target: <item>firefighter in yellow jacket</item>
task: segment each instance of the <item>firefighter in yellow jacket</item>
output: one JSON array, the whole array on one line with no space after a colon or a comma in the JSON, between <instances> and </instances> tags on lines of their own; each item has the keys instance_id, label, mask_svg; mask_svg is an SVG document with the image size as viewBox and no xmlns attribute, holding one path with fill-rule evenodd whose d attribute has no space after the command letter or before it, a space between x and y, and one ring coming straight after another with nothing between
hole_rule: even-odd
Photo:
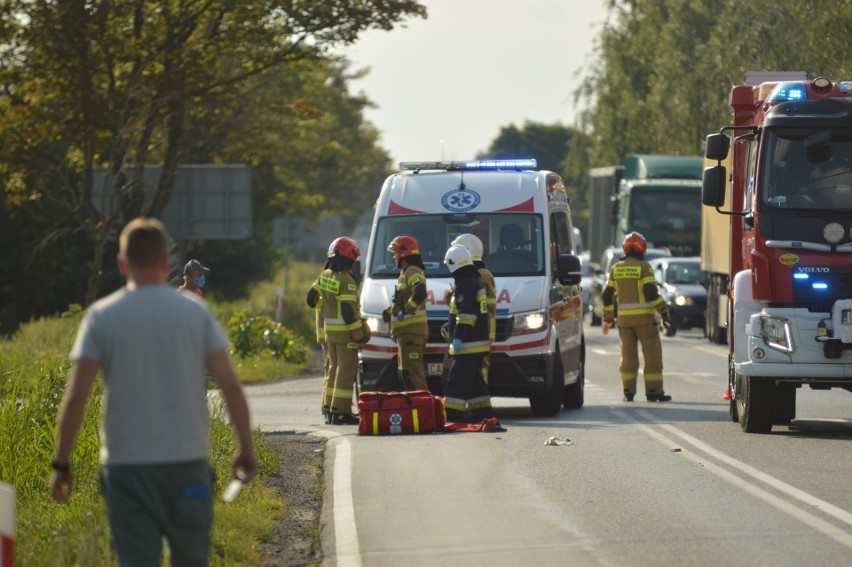
<instances>
[{"instance_id":1,"label":"firefighter in yellow jacket","mask_svg":"<svg viewBox=\"0 0 852 567\"><path fill-rule=\"evenodd\" d=\"M329 385L329 371L330 365L328 349L325 336L324 320L322 299L318 289L313 295L309 290L308 299L308 305L314 309L315 313L316 340L320 346L323 359L323 383L321 399L321 412L327 424L329 420L330 408L326 405L327 395L331 393L332 386ZM330 257L325 263L324 270L329 268ZM315 303L311 304L312 297ZM329 252L333 252L330 247ZM314 286L319 285L315 282Z\"/></svg>"},{"instance_id":2,"label":"firefighter in yellow jacket","mask_svg":"<svg viewBox=\"0 0 852 567\"><path fill-rule=\"evenodd\" d=\"M608 325L613 323L615 297L618 302L618 327L621 344L620 372L625 402L632 402L636 393L639 364L637 342L641 344L644 361L644 379L646 400L663 402L672 400L671 395L666 395L663 388L663 371L662 348L656 314L660 314L664 323L669 324L667 307L659 293L651 266L643 259L647 246L645 238L636 231L625 236L622 246L624 257L612 267L602 295L603 307L603 321Z\"/></svg>"},{"instance_id":3,"label":"firefighter in yellow jacket","mask_svg":"<svg viewBox=\"0 0 852 567\"><path fill-rule=\"evenodd\" d=\"M329 249L329 267L323 271L308 293L307 302L312 308L322 301L323 322L329 357L329 377L323 405L329 409L328 424L358 424L358 419L351 412L354 385L358 370L358 346L369 341L370 335L366 323L361 316L358 295L358 288L351 271L353 265L360 255L360 251L354 241L347 237L341 237L333 241Z\"/></svg>"},{"instance_id":4,"label":"firefighter in yellow jacket","mask_svg":"<svg viewBox=\"0 0 852 567\"><path fill-rule=\"evenodd\" d=\"M399 379L402 389L424 390L428 389L424 366L423 353L428 336L428 327L426 307L427 289L424 265L421 258L419 242L412 236L404 234L394 237L386 249L393 254L395 262L401 271L394 293L392 305L383 311L383 320L390 325L391 335L398 343L398 365Z\"/></svg>"}]
</instances>

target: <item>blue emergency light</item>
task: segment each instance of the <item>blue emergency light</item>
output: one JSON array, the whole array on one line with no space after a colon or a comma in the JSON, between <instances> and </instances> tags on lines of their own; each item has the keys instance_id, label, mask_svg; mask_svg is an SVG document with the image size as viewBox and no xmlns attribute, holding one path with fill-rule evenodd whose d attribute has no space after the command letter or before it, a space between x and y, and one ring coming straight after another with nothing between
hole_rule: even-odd
<instances>
[{"instance_id":1,"label":"blue emergency light","mask_svg":"<svg viewBox=\"0 0 852 567\"><path fill-rule=\"evenodd\" d=\"M488 160L465 161L459 162L451 161L429 162L400 162L399 166L400 170L413 170L417 171L424 170L465 171L484 171L513 170L517 171L535 169L538 162L534 159L524 159Z\"/></svg>"},{"instance_id":2,"label":"blue emergency light","mask_svg":"<svg viewBox=\"0 0 852 567\"><path fill-rule=\"evenodd\" d=\"M768 97L767 102L801 101L807 99L807 89L804 82L795 81L797 82L784 82L776 86Z\"/></svg>"},{"instance_id":3,"label":"blue emergency light","mask_svg":"<svg viewBox=\"0 0 852 567\"><path fill-rule=\"evenodd\" d=\"M809 275L807 273L803 273L799 272L800 273L795 273L793 274L793 278L799 280L805 280L809 279Z\"/></svg>"},{"instance_id":4,"label":"blue emergency light","mask_svg":"<svg viewBox=\"0 0 852 567\"><path fill-rule=\"evenodd\" d=\"M821 291L829 289L828 288L828 284L823 282L814 282L812 285L813 289Z\"/></svg>"}]
</instances>

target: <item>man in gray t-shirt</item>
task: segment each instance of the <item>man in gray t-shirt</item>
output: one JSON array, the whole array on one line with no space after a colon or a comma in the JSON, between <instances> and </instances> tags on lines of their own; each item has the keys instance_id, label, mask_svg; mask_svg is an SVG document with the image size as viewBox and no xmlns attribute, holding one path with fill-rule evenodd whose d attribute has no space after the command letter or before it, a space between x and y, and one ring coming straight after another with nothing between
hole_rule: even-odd
<instances>
[{"instance_id":1,"label":"man in gray t-shirt","mask_svg":"<svg viewBox=\"0 0 852 567\"><path fill-rule=\"evenodd\" d=\"M80 327L69 358L75 363L61 406L50 490L56 500L68 500L72 485L70 457L99 368L103 370L104 394L100 454L104 491L114 544L121 564L159 564L163 537L168 538L174 565L208 565L209 555L213 476L208 461L210 444L206 389L208 369L220 388L240 445L233 462L234 476L248 483L257 471L247 402L227 354L228 342L220 326L203 302L192 294L180 292L168 285L168 236L161 222L151 219L136 219L126 226L120 237L119 267L127 279L127 286L89 306Z\"/></svg>"}]
</instances>

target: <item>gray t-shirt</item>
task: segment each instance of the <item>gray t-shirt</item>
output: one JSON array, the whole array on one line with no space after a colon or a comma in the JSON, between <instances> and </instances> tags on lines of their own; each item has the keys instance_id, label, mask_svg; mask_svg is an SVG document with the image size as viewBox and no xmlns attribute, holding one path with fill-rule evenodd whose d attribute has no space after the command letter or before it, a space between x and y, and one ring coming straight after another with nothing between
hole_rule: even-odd
<instances>
[{"instance_id":1,"label":"gray t-shirt","mask_svg":"<svg viewBox=\"0 0 852 567\"><path fill-rule=\"evenodd\" d=\"M100 460L102 464L162 464L208 459L209 453L209 421L206 394L206 359L211 353L228 348L228 341L217 321L203 302L192 294L180 292L165 284L139 287L131 291L124 288L92 304L85 314L70 354L71 360L90 359L99 362L104 374L105 395L101 429L101 449Z\"/></svg>"}]
</instances>

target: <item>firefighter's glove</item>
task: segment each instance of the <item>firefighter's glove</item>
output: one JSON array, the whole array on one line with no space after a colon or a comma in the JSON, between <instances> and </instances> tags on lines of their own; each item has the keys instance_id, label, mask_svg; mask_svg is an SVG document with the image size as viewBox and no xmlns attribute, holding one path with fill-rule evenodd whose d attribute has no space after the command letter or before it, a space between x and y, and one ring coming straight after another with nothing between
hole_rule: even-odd
<instances>
[{"instance_id":1,"label":"firefighter's glove","mask_svg":"<svg viewBox=\"0 0 852 567\"><path fill-rule=\"evenodd\" d=\"M454 338L451 343L450 354L455 355L460 354L462 349L462 340L458 338Z\"/></svg>"},{"instance_id":2,"label":"firefighter's glove","mask_svg":"<svg viewBox=\"0 0 852 567\"><path fill-rule=\"evenodd\" d=\"M449 332L449 323L446 322L441 325L440 332L441 336L444 340L449 341L450 337Z\"/></svg>"},{"instance_id":3,"label":"firefighter's glove","mask_svg":"<svg viewBox=\"0 0 852 567\"><path fill-rule=\"evenodd\" d=\"M354 330L350 338L355 342L359 344L363 344L367 343L370 339L370 334L368 329L362 329Z\"/></svg>"},{"instance_id":4,"label":"firefighter's glove","mask_svg":"<svg viewBox=\"0 0 852 567\"><path fill-rule=\"evenodd\" d=\"M389 325L391 318L391 308L388 308L382 311L382 318L385 323Z\"/></svg>"},{"instance_id":5,"label":"firefighter's glove","mask_svg":"<svg viewBox=\"0 0 852 567\"><path fill-rule=\"evenodd\" d=\"M397 321L402 321L404 318L405 313L403 308L401 306L396 312L395 314Z\"/></svg>"}]
</instances>

